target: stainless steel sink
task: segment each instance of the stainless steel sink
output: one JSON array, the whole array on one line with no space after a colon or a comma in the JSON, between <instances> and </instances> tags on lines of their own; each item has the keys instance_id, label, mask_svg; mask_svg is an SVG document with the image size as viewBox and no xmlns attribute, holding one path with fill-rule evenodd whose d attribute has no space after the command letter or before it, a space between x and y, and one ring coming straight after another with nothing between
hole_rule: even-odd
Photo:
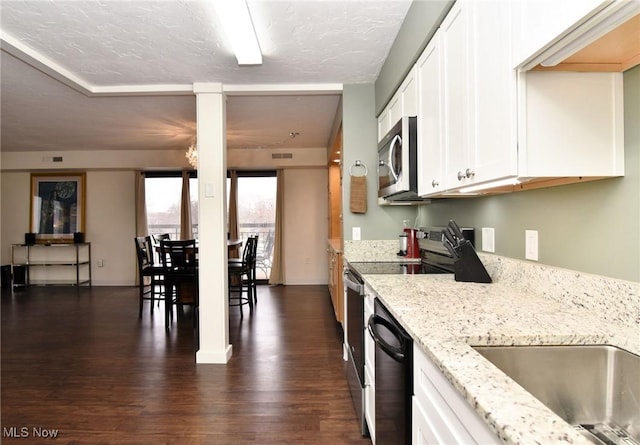
<instances>
[{"instance_id":1,"label":"stainless steel sink","mask_svg":"<svg viewBox=\"0 0 640 445\"><path fill-rule=\"evenodd\" d=\"M640 357L618 348L608 346L479 346L473 348L558 415L596 443L608 445L619 444L640 444Z\"/></svg>"}]
</instances>

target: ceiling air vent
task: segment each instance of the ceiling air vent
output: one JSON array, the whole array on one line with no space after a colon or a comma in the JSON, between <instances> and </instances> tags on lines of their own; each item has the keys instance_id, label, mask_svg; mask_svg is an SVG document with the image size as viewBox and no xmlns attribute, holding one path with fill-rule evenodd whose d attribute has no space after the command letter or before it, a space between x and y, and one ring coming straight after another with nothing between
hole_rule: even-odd
<instances>
[{"instance_id":1,"label":"ceiling air vent","mask_svg":"<svg viewBox=\"0 0 640 445\"><path fill-rule=\"evenodd\" d=\"M271 159L291 159L293 158L293 154L291 153L272 153L271 157L273 158Z\"/></svg>"}]
</instances>

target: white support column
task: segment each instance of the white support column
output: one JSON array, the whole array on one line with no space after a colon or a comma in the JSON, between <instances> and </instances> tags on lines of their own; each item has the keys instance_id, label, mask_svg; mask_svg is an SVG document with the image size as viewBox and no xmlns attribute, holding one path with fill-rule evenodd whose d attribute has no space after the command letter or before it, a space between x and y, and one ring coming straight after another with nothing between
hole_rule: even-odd
<instances>
[{"instance_id":1,"label":"white support column","mask_svg":"<svg viewBox=\"0 0 640 445\"><path fill-rule=\"evenodd\" d=\"M199 338L200 348L196 354L196 363L227 363L232 354L232 347L229 343L227 283L226 206L226 129L225 100L221 83L195 83L193 91L196 95L197 111L198 176L199 196Z\"/></svg>"}]
</instances>

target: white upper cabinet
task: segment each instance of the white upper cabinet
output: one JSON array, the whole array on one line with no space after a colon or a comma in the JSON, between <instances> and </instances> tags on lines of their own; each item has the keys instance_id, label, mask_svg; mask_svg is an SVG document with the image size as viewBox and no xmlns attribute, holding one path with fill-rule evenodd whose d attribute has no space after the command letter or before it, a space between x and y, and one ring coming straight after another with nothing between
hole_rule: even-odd
<instances>
[{"instance_id":1,"label":"white upper cabinet","mask_svg":"<svg viewBox=\"0 0 640 445\"><path fill-rule=\"evenodd\" d=\"M496 192L526 189L624 175L624 131L622 74L609 72L527 71L515 68L514 60L533 62L541 58L548 62L552 56L557 59L564 40L575 42L575 36L600 35L602 23L607 30L616 23L627 20L640 9L640 0L457 0L433 37L379 119L379 139L404 115L418 115L418 194L423 197L459 195L466 186L480 186ZM508 180L520 185L507 189L495 182Z\"/></svg>"},{"instance_id":2,"label":"white upper cabinet","mask_svg":"<svg viewBox=\"0 0 640 445\"><path fill-rule=\"evenodd\" d=\"M417 87L415 75L415 65L409 72L402 83L378 118L378 141L380 141L395 124L404 116L416 116L418 106L417 91Z\"/></svg>"},{"instance_id":3,"label":"white upper cabinet","mask_svg":"<svg viewBox=\"0 0 640 445\"><path fill-rule=\"evenodd\" d=\"M387 106L383 111L378 117L378 143L384 137L391 127L390 123L389 114L389 109Z\"/></svg>"},{"instance_id":4,"label":"white upper cabinet","mask_svg":"<svg viewBox=\"0 0 640 445\"><path fill-rule=\"evenodd\" d=\"M518 153L517 148L517 105L516 101L517 83L516 73L511 67L510 10L510 0L495 0L491 1L475 1L471 3L472 15L472 60L473 66L471 70L473 90L472 111L472 147L473 153L470 157L473 162L473 182L483 182L500 179L517 174Z\"/></svg>"},{"instance_id":5,"label":"white upper cabinet","mask_svg":"<svg viewBox=\"0 0 640 445\"><path fill-rule=\"evenodd\" d=\"M470 3L466 1L457 1L453 6L440 27L442 40L444 76L444 94L445 112L444 129L446 151L444 185L446 189L462 185L471 179L472 168L474 164L472 144L472 136L474 132L472 127L471 110L473 106L472 81L473 56L471 52L471 11L469 7Z\"/></svg>"},{"instance_id":6,"label":"white upper cabinet","mask_svg":"<svg viewBox=\"0 0 640 445\"><path fill-rule=\"evenodd\" d=\"M443 106L444 162L444 174L441 181L431 176L438 167L437 156L433 167L427 165L430 158L436 156L430 146L420 143L420 164L427 175L421 173L418 186L422 196L428 196L446 190L456 190L462 187L517 175L518 161L516 123L516 72L511 68L510 19L509 0L497 0L489 2L457 0L438 31L441 42L434 42L434 46L429 46L418 63L419 96L420 100L418 118L423 126L434 125L433 112L426 116L422 116L422 109L429 110L437 109L440 98L423 92L435 88L437 83L441 84ZM437 134L422 135L423 131L419 128L418 139L434 145ZM440 78L436 77L436 59L442 58ZM436 57L432 51L443 54ZM442 46L435 50L435 44ZM434 131L429 127L424 131Z\"/></svg>"},{"instance_id":7,"label":"white upper cabinet","mask_svg":"<svg viewBox=\"0 0 640 445\"><path fill-rule=\"evenodd\" d=\"M418 92L417 134L419 151L418 156L418 195L425 196L444 190L444 164L446 155L444 141L444 113L443 70L441 30L438 30L416 63L416 77Z\"/></svg>"},{"instance_id":8,"label":"white upper cabinet","mask_svg":"<svg viewBox=\"0 0 640 445\"><path fill-rule=\"evenodd\" d=\"M403 116L416 116L418 108L417 83L416 80L416 68L414 65L405 78L398 91L401 97L402 103L402 114L396 119L396 123Z\"/></svg>"},{"instance_id":9,"label":"white upper cabinet","mask_svg":"<svg viewBox=\"0 0 640 445\"><path fill-rule=\"evenodd\" d=\"M519 175L523 178L558 177L600 177L624 175L624 142L623 73L557 72L545 72L531 71L521 74L519 125Z\"/></svg>"}]
</instances>

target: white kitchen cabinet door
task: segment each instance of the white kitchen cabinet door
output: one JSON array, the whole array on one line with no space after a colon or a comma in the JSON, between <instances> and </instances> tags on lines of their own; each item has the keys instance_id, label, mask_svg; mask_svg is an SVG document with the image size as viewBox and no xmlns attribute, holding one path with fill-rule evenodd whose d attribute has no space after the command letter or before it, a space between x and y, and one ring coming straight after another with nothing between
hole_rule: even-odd
<instances>
[{"instance_id":1,"label":"white kitchen cabinet door","mask_svg":"<svg viewBox=\"0 0 640 445\"><path fill-rule=\"evenodd\" d=\"M524 66L527 61L534 58L553 43L559 40L572 30L613 1L609 0L512 0L512 8L513 30L512 34L513 50L512 67L517 68Z\"/></svg>"},{"instance_id":2,"label":"white kitchen cabinet door","mask_svg":"<svg viewBox=\"0 0 640 445\"><path fill-rule=\"evenodd\" d=\"M444 132L443 69L441 31L438 30L421 55L416 64L416 72L418 95L417 131L418 143L417 165L418 177L418 194L423 197L438 193L444 190L444 163L445 159Z\"/></svg>"},{"instance_id":3,"label":"white kitchen cabinet door","mask_svg":"<svg viewBox=\"0 0 640 445\"><path fill-rule=\"evenodd\" d=\"M389 104L388 125L387 132L399 121L402 116L402 97L399 90L394 94Z\"/></svg>"},{"instance_id":4,"label":"white kitchen cabinet door","mask_svg":"<svg viewBox=\"0 0 640 445\"><path fill-rule=\"evenodd\" d=\"M388 105L389 111L389 126L388 130L392 128L403 116L415 116L417 112L417 90L415 78L415 64L407 75L394 95Z\"/></svg>"},{"instance_id":5,"label":"white kitchen cabinet door","mask_svg":"<svg viewBox=\"0 0 640 445\"><path fill-rule=\"evenodd\" d=\"M516 102L517 82L516 71L511 68L510 18L510 0L493 0L486 2L473 2L467 5L472 9L471 42L473 67L471 71L472 79L472 118L472 141L470 149L474 152L468 157L473 176L467 180L468 184L475 183L483 183L517 175L518 162L517 139L517 106Z\"/></svg>"},{"instance_id":6,"label":"white kitchen cabinet door","mask_svg":"<svg viewBox=\"0 0 640 445\"><path fill-rule=\"evenodd\" d=\"M442 23L442 47L444 64L445 150L446 154L444 184L444 190L453 191L475 184L480 184L518 175L517 122L517 105L516 101L517 83L516 71L511 68L510 27L511 12L509 0L496 0L489 2L478 2L459 0Z\"/></svg>"},{"instance_id":7,"label":"white kitchen cabinet door","mask_svg":"<svg viewBox=\"0 0 640 445\"><path fill-rule=\"evenodd\" d=\"M471 159L471 138L474 132L472 128L471 110L475 105L472 101L471 89L473 76L471 72L473 65L471 61L470 34L471 30L469 1L457 0L441 25L441 33L444 69L445 136L446 155L444 188L449 189L467 184L469 179L466 174L467 170L471 171L475 159Z\"/></svg>"},{"instance_id":8,"label":"white kitchen cabinet door","mask_svg":"<svg viewBox=\"0 0 640 445\"><path fill-rule=\"evenodd\" d=\"M468 444L497 445L503 443L474 409L468 404L464 398L449 382L442 373L418 346L414 343L414 393L413 406L418 405L420 409L413 414L414 423L412 427L413 431L414 443L420 443L423 439L430 445Z\"/></svg>"},{"instance_id":9,"label":"white kitchen cabinet door","mask_svg":"<svg viewBox=\"0 0 640 445\"><path fill-rule=\"evenodd\" d=\"M388 105L379 116L378 119L378 142L380 142L390 129L389 110Z\"/></svg>"},{"instance_id":10,"label":"white kitchen cabinet door","mask_svg":"<svg viewBox=\"0 0 640 445\"><path fill-rule=\"evenodd\" d=\"M434 445L443 442L438 436L432 424L433 420L433 417L428 415L416 396L412 398L412 445Z\"/></svg>"},{"instance_id":11,"label":"white kitchen cabinet door","mask_svg":"<svg viewBox=\"0 0 640 445\"><path fill-rule=\"evenodd\" d=\"M405 78L398 90L401 98L402 108L401 116L397 120L404 116L416 116L418 111L418 98L416 76L416 66L414 65Z\"/></svg>"}]
</instances>

